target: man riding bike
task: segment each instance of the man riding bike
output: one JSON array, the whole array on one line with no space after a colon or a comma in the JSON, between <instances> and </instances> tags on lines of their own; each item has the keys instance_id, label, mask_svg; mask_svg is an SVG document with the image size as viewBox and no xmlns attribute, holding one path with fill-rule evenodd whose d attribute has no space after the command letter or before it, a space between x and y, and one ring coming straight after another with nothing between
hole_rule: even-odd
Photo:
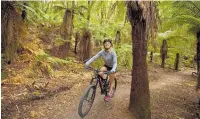
<instances>
[{"instance_id":1,"label":"man riding bike","mask_svg":"<svg viewBox=\"0 0 200 119\"><path fill-rule=\"evenodd\" d=\"M100 70L99 75L104 79L106 79L106 75L103 73L106 71L110 71L109 77L110 85L110 89L107 95L104 99L104 100L108 102L109 101L110 101L112 95L114 83L112 82L114 81L117 67L117 57L115 52L113 48L112 47L112 41L110 39L106 39L103 41L104 49L99 52L84 64L86 65L84 66L88 67L90 63L91 63L99 57L102 57L104 61L104 65Z\"/></svg>"}]
</instances>

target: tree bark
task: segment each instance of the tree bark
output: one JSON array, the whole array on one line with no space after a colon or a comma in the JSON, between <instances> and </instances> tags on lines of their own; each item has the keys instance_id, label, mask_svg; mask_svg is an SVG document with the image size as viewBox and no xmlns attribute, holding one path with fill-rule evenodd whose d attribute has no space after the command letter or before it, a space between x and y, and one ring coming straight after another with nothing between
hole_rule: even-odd
<instances>
[{"instance_id":1,"label":"tree bark","mask_svg":"<svg viewBox=\"0 0 200 119\"><path fill-rule=\"evenodd\" d=\"M65 12L65 15L63 19L63 23L61 27L61 35L64 40L66 40L65 46L66 45L64 50L65 50L67 56L68 51L69 52L71 44L70 41L71 41L73 26L73 15L71 10L67 9Z\"/></svg>"},{"instance_id":2,"label":"tree bark","mask_svg":"<svg viewBox=\"0 0 200 119\"><path fill-rule=\"evenodd\" d=\"M78 52L77 51L77 47L78 43L80 40L80 36L79 32L76 32L75 39L75 44L74 53L77 54Z\"/></svg>"},{"instance_id":3,"label":"tree bark","mask_svg":"<svg viewBox=\"0 0 200 119\"><path fill-rule=\"evenodd\" d=\"M89 30L89 28L88 28L90 24L90 20L92 7L94 3L94 1L91 1L89 0L88 3L87 19L86 27L83 29L83 34L79 45L80 51L79 56L82 61L86 61L84 60L89 59L92 53L91 37L92 35Z\"/></svg>"},{"instance_id":4,"label":"tree bark","mask_svg":"<svg viewBox=\"0 0 200 119\"><path fill-rule=\"evenodd\" d=\"M197 44L197 73L199 73L200 71L200 39Z\"/></svg>"},{"instance_id":5,"label":"tree bark","mask_svg":"<svg viewBox=\"0 0 200 119\"><path fill-rule=\"evenodd\" d=\"M116 45L119 44L121 39L120 40L121 36L120 31L117 31L116 34L115 43Z\"/></svg>"},{"instance_id":6,"label":"tree bark","mask_svg":"<svg viewBox=\"0 0 200 119\"><path fill-rule=\"evenodd\" d=\"M150 55L150 62L153 62L153 52L151 50Z\"/></svg>"},{"instance_id":7,"label":"tree bark","mask_svg":"<svg viewBox=\"0 0 200 119\"><path fill-rule=\"evenodd\" d=\"M88 1L88 8L87 21L87 26L89 26L90 20L91 8L92 8L91 3L91 1Z\"/></svg>"},{"instance_id":8,"label":"tree bark","mask_svg":"<svg viewBox=\"0 0 200 119\"><path fill-rule=\"evenodd\" d=\"M128 11L129 17L132 27L132 40L133 48L132 46L133 56L133 60L132 75L131 90L130 97L129 110L132 112L136 119L150 119L151 117L150 104L150 98L149 85L147 69L146 57L147 53L147 48L146 29L146 19L142 17L142 11L141 7L136 0L133 2L128 2Z\"/></svg>"},{"instance_id":9,"label":"tree bark","mask_svg":"<svg viewBox=\"0 0 200 119\"><path fill-rule=\"evenodd\" d=\"M1 27L1 31L2 49L2 53L4 54L4 58L9 65L14 59L16 55L19 44L19 41L22 35L23 23L20 15L14 7L13 4L13 2L7 1L2 1L1 6L2 4L1 12L2 16L1 17L2 21L0 22L2 23Z\"/></svg>"},{"instance_id":10,"label":"tree bark","mask_svg":"<svg viewBox=\"0 0 200 119\"><path fill-rule=\"evenodd\" d=\"M80 50L79 55L80 59L83 61L89 58L90 58L90 57L92 53L91 37L92 35L89 30L85 28L84 30L83 28L83 35L81 39L82 39L80 42L79 46Z\"/></svg>"},{"instance_id":11,"label":"tree bark","mask_svg":"<svg viewBox=\"0 0 200 119\"><path fill-rule=\"evenodd\" d=\"M168 51L167 41L165 40L164 39L162 45L160 49L161 59L162 63L161 61L161 67L164 68L165 66L165 60L167 57L167 49Z\"/></svg>"},{"instance_id":12,"label":"tree bark","mask_svg":"<svg viewBox=\"0 0 200 119\"><path fill-rule=\"evenodd\" d=\"M179 62L179 60L180 56L178 52L176 55L175 66L174 64L175 70L178 70Z\"/></svg>"},{"instance_id":13,"label":"tree bark","mask_svg":"<svg viewBox=\"0 0 200 119\"><path fill-rule=\"evenodd\" d=\"M200 30L197 34L197 71L198 77L197 88L200 89Z\"/></svg>"}]
</instances>

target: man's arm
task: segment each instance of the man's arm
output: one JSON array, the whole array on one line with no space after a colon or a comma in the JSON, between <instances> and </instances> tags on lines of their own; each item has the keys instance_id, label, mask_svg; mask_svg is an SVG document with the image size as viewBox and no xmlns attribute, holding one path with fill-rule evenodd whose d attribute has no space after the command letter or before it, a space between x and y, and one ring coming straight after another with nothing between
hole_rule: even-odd
<instances>
[{"instance_id":1,"label":"man's arm","mask_svg":"<svg viewBox=\"0 0 200 119\"><path fill-rule=\"evenodd\" d=\"M102 50L99 52L89 60L85 63L85 66L89 66L90 62L91 63L99 57L101 56L103 50Z\"/></svg>"},{"instance_id":2,"label":"man's arm","mask_svg":"<svg viewBox=\"0 0 200 119\"><path fill-rule=\"evenodd\" d=\"M114 50L113 55L113 60L114 64L112 70L111 68L111 72L116 72L117 64L117 56Z\"/></svg>"}]
</instances>

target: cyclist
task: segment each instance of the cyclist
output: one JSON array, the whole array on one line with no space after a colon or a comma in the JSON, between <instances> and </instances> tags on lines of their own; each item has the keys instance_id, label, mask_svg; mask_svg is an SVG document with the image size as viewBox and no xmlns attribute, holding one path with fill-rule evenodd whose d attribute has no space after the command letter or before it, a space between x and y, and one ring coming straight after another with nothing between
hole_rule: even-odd
<instances>
[{"instance_id":1,"label":"cyclist","mask_svg":"<svg viewBox=\"0 0 200 119\"><path fill-rule=\"evenodd\" d=\"M107 95L108 96L105 96L104 100L108 102L109 101L110 101L112 94L114 84L113 82L115 78L115 76L117 65L117 57L115 52L113 48L112 47L112 41L109 39L105 39L103 42L104 49L99 52L84 64L86 65L84 66L88 67L90 63L91 63L99 57L102 57L104 61L104 65L100 70L99 75L104 79L106 79L106 74L105 76L104 71L110 71L109 77L110 85L110 89Z\"/></svg>"}]
</instances>

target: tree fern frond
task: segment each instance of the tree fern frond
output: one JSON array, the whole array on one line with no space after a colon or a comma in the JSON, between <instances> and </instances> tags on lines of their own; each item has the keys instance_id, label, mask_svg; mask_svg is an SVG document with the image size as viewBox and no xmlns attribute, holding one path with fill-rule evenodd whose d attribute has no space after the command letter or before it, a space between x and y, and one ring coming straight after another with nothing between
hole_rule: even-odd
<instances>
[{"instance_id":1,"label":"tree fern frond","mask_svg":"<svg viewBox=\"0 0 200 119\"><path fill-rule=\"evenodd\" d=\"M196 1L195 2L193 1L183 1L185 2L179 1L177 1L171 6L174 7L174 15L178 16L179 15L185 15L189 14L196 17L200 17L200 8L199 10L200 6L200 2Z\"/></svg>"},{"instance_id":2,"label":"tree fern frond","mask_svg":"<svg viewBox=\"0 0 200 119\"><path fill-rule=\"evenodd\" d=\"M198 27L199 29L200 25L200 18L196 18L192 16L188 15L181 15L183 16L178 16L175 20L174 18L174 22L178 23L179 24L190 24L191 26Z\"/></svg>"},{"instance_id":3,"label":"tree fern frond","mask_svg":"<svg viewBox=\"0 0 200 119\"><path fill-rule=\"evenodd\" d=\"M170 19L165 22L166 23L162 25L162 30L164 30L164 31L168 29L176 28L178 24L179 25L182 25L189 24L191 29L191 30L194 29L199 29L200 27L200 19L198 18L192 17L194 16L186 15L180 15L182 16L178 16ZM191 31L191 32L195 32L195 31Z\"/></svg>"},{"instance_id":4,"label":"tree fern frond","mask_svg":"<svg viewBox=\"0 0 200 119\"><path fill-rule=\"evenodd\" d=\"M189 2L191 4L197 9L198 13L200 13L200 1L186 1Z\"/></svg>"},{"instance_id":5,"label":"tree fern frond","mask_svg":"<svg viewBox=\"0 0 200 119\"><path fill-rule=\"evenodd\" d=\"M63 6L54 6L53 8L57 10L64 10L67 9Z\"/></svg>"},{"instance_id":6,"label":"tree fern frond","mask_svg":"<svg viewBox=\"0 0 200 119\"><path fill-rule=\"evenodd\" d=\"M86 6L82 5L80 6L76 6L75 9L89 10L88 9Z\"/></svg>"}]
</instances>

